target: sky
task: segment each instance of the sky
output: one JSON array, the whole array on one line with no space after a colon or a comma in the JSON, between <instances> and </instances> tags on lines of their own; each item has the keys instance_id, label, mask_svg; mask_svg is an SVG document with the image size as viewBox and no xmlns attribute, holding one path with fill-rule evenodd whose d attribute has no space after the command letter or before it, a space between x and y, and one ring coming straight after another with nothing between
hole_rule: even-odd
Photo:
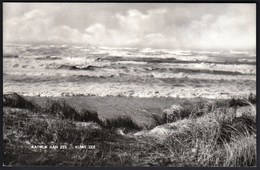
<instances>
[{"instance_id":1,"label":"sky","mask_svg":"<svg viewBox=\"0 0 260 170\"><path fill-rule=\"evenodd\" d=\"M189 49L215 50L217 49L240 50L254 50L256 47L256 5L252 3L235 4L227 3L222 4L206 3L3 3L3 40L4 44L10 43L33 44L52 44L85 45L115 47L131 47L154 48Z\"/></svg>"}]
</instances>

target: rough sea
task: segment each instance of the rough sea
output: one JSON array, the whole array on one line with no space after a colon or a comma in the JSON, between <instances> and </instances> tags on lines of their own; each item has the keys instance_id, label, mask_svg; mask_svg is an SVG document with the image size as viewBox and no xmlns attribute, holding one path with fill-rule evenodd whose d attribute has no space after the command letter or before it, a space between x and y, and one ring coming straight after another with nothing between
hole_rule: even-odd
<instances>
[{"instance_id":1,"label":"rough sea","mask_svg":"<svg viewBox=\"0 0 260 170\"><path fill-rule=\"evenodd\" d=\"M239 95L247 95L250 93L256 94L256 56L255 52L245 51L205 51L166 49L138 48L116 48L60 45L5 45L3 48L4 52L3 59L3 89L4 93L15 92L22 95L33 96L106 96L161 97L169 97L192 98L196 97L211 98L227 98Z\"/></svg>"}]
</instances>

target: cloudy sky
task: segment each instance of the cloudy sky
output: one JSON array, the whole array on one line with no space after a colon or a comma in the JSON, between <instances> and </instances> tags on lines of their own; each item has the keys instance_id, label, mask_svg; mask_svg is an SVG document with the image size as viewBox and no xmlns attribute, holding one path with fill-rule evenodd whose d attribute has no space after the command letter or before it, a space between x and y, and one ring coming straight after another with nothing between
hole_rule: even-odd
<instances>
[{"instance_id":1,"label":"cloudy sky","mask_svg":"<svg viewBox=\"0 0 260 170\"><path fill-rule=\"evenodd\" d=\"M3 35L4 43L20 43L29 44L33 43L42 44L63 44L86 45L117 47L144 47L163 48L186 49L236 49L243 50L256 48L256 8L255 4L205 4L197 3L193 4L175 3L142 3L120 3L48 3L3 3Z\"/></svg>"}]
</instances>

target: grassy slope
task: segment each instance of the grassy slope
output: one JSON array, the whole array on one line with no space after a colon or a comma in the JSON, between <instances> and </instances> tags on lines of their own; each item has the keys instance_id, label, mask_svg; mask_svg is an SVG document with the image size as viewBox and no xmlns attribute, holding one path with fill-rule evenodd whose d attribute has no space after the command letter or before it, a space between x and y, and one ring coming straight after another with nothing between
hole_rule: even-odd
<instances>
[{"instance_id":1,"label":"grassy slope","mask_svg":"<svg viewBox=\"0 0 260 170\"><path fill-rule=\"evenodd\" d=\"M54 101L48 98L25 98L15 95L4 98L4 125L5 165L58 165L89 166L256 166L256 147L255 106L251 106L244 100L236 99L224 101L189 100L169 99L144 99L124 98L120 97L116 98L88 98L80 97ZM148 126L144 122L151 119L158 123L155 119L159 119L158 116L150 116L148 120L144 115L142 123L135 120L142 119L141 112L133 113L132 111L138 109L146 109L147 116L152 111L158 115L162 114L162 110L174 104L181 104L183 107L179 114L175 114L175 119L162 122L162 126ZM75 149L59 150L49 150L45 152L29 149L30 144L40 144L38 143L51 144L96 144L96 150L79 150ZM121 135L117 132L123 128L131 132L125 135ZM245 108L242 113L240 118L236 118L237 110L242 110L239 108ZM129 116L122 116L120 109L133 114ZM113 113L113 117L106 117L108 113ZM251 98L250 101L254 103L256 101ZM160 132L166 132L169 134L165 135ZM80 122L90 122L84 124ZM242 105L249 105L245 107Z\"/></svg>"}]
</instances>

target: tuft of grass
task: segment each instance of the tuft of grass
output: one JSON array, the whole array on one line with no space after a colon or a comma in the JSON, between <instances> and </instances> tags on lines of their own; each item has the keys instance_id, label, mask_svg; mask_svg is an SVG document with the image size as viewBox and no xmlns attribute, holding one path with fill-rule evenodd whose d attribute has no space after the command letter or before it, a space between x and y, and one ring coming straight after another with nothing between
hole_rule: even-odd
<instances>
[{"instance_id":1,"label":"tuft of grass","mask_svg":"<svg viewBox=\"0 0 260 170\"><path fill-rule=\"evenodd\" d=\"M186 101L182 103L179 105L172 105L170 108L163 110L164 123L169 123L173 122L186 118L194 118L202 116L217 109L217 108L224 107L225 105L225 103L217 101L205 101L198 99L196 100Z\"/></svg>"},{"instance_id":2,"label":"tuft of grass","mask_svg":"<svg viewBox=\"0 0 260 170\"><path fill-rule=\"evenodd\" d=\"M169 123L186 118L193 118L200 117L211 112L213 112L219 109L221 109L225 112L230 109L234 108L235 110L240 107L245 106L252 106L252 108L254 108L253 104L255 104L256 100L256 96L251 93L247 96L232 96L232 98L230 99L218 100L211 101L213 100L207 101L203 100L199 98L198 99L188 100L184 102L179 105L172 105L170 108L164 109L162 115L164 123ZM256 109L251 109L254 110Z\"/></svg>"},{"instance_id":3,"label":"tuft of grass","mask_svg":"<svg viewBox=\"0 0 260 170\"><path fill-rule=\"evenodd\" d=\"M233 139L234 140L238 137L251 136L249 135L256 134L256 122L254 118L252 117L246 116L242 115L244 116L234 118L229 121L221 122L221 126L220 135L218 139L218 142L229 142Z\"/></svg>"},{"instance_id":4,"label":"tuft of grass","mask_svg":"<svg viewBox=\"0 0 260 170\"><path fill-rule=\"evenodd\" d=\"M223 166L228 167L241 167L252 166L256 166L256 140L255 136L251 135L252 136L246 136L230 143L226 143L224 144L223 155L220 155L226 159L223 159Z\"/></svg>"},{"instance_id":5,"label":"tuft of grass","mask_svg":"<svg viewBox=\"0 0 260 170\"><path fill-rule=\"evenodd\" d=\"M48 103L47 107L42 109L44 110L44 111L60 117L64 119L73 119L71 120L75 119L76 115L78 114L74 108L73 108L63 100L49 100Z\"/></svg>"},{"instance_id":6,"label":"tuft of grass","mask_svg":"<svg viewBox=\"0 0 260 170\"><path fill-rule=\"evenodd\" d=\"M42 108L43 111L60 117L64 119L69 119L77 121L84 121L82 122L93 121L99 123L100 123L97 112L96 112L92 110L83 109L79 111L78 111L64 100L60 99L61 100L48 100L47 102L47 106L44 107L46 108Z\"/></svg>"},{"instance_id":7,"label":"tuft of grass","mask_svg":"<svg viewBox=\"0 0 260 170\"><path fill-rule=\"evenodd\" d=\"M121 127L134 130L141 130L141 127L133 121L131 117L129 116L120 116L110 119L104 119L100 121L102 122L101 125L105 128L110 129L115 128L119 128Z\"/></svg>"},{"instance_id":8,"label":"tuft of grass","mask_svg":"<svg viewBox=\"0 0 260 170\"><path fill-rule=\"evenodd\" d=\"M228 100L229 104L229 107L237 107L246 106L250 104L248 103L255 104L256 102L256 95L255 95L251 93L249 95L245 96L232 96L232 98Z\"/></svg>"},{"instance_id":9,"label":"tuft of grass","mask_svg":"<svg viewBox=\"0 0 260 170\"><path fill-rule=\"evenodd\" d=\"M7 94L4 94L3 97L3 106L18 108L21 108L33 110L37 109L39 106L33 103L32 102L25 99L21 96L16 93L11 93Z\"/></svg>"}]
</instances>

